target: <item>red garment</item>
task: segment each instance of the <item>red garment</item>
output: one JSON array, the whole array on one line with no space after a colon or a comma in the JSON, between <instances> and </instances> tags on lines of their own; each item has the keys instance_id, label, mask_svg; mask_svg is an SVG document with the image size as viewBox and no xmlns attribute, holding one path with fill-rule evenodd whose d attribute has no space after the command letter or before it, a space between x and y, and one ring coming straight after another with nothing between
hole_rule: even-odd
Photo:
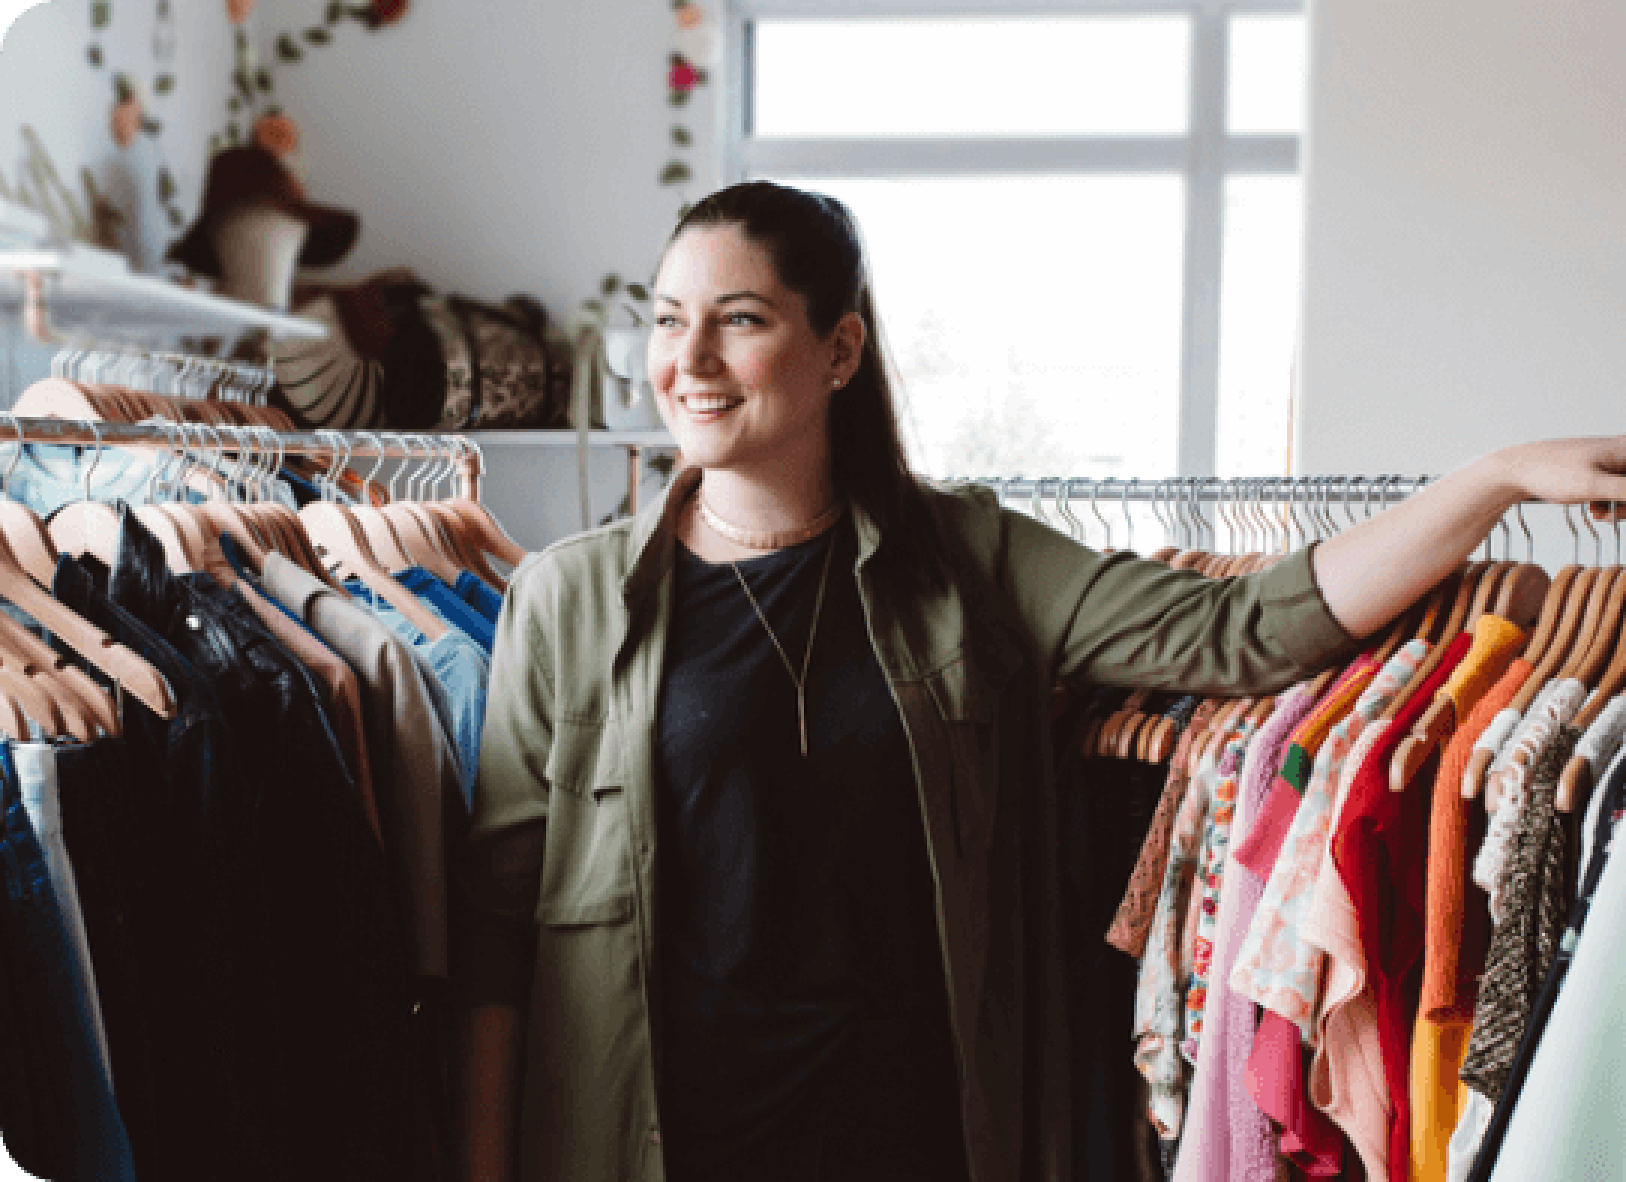
<instances>
[{"instance_id":1,"label":"red garment","mask_svg":"<svg viewBox=\"0 0 1626 1182\"><path fill-rule=\"evenodd\" d=\"M1428 833L1433 787L1439 756L1437 749L1401 794L1389 789L1393 753L1434 700L1435 693L1472 645L1466 632L1451 640L1439 665L1404 706L1368 754L1354 778L1330 843L1333 862L1347 891L1359 925L1369 991L1373 998L1384 1074L1390 1102L1389 1182L1405 1182L1410 1158L1409 1074L1412 1033L1421 991Z\"/></svg>"}]
</instances>

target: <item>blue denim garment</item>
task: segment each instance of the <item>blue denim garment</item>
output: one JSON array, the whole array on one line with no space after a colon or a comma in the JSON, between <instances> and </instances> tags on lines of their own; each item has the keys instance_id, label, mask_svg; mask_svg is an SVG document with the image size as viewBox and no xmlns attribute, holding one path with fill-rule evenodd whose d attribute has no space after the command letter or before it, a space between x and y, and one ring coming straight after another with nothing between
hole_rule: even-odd
<instances>
[{"instance_id":1,"label":"blue denim garment","mask_svg":"<svg viewBox=\"0 0 1626 1182\"><path fill-rule=\"evenodd\" d=\"M455 593L495 626L502 604L502 595L477 576L467 571L460 573L454 587Z\"/></svg>"},{"instance_id":2,"label":"blue denim garment","mask_svg":"<svg viewBox=\"0 0 1626 1182\"><path fill-rule=\"evenodd\" d=\"M8 496L28 506L43 519L67 503L86 499L86 475L90 475L90 498L99 501L122 499L134 503L147 502L147 486L153 472L153 460L157 453L138 448L104 448L97 457L95 448L69 445L26 443L8 482Z\"/></svg>"},{"instance_id":3,"label":"blue denim garment","mask_svg":"<svg viewBox=\"0 0 1626 1182\"><path fill-rule=\"evenodd\" d=\"M456 627L478 643L489 658L493 647L495 636L494 622L472 607L449 586L435 575L420 567L411 567L395 574L396 580L432 609L446 622Z\"/></svg>"},{"instance_id":4,"label":"blue denim garment","mask_svg":"<svg viewBox=\"0 0 1626 1182\"><path fill-rule=\"evenodd\" d=\"M129 1142L106 1077L89 1022L87 986L72 955L58 902L51 888L44 855L24 806L7 744L0 744L0 949L0 966L13 1007L3 1018L14 1025L14 1037L6 1041L22 1050L19 1077L26 1092L0 1094L0 1121L12 1159L33 1175L58 1182L135 1181Z\"/></svg>"},{"instance_id":5,"label":"blue denim garment","mask_svg":"<svg viewBox=\"0 0 1626 1182\"><path fill-rule=\"evenodd\" d=\"M440 685L449 699L452 717L448 733L458 753L461 776L460 782L465 808L472 806L472 787L476 779L490 668L488 656L475 641L444 617L431 603L425 606L449 627L445 635L432 641L386 601L376 598L361 580L348 580L345 584L353 596L373 610L377 616L421 656L432 674L431 690Z\"/></svg>"}]
</instances>

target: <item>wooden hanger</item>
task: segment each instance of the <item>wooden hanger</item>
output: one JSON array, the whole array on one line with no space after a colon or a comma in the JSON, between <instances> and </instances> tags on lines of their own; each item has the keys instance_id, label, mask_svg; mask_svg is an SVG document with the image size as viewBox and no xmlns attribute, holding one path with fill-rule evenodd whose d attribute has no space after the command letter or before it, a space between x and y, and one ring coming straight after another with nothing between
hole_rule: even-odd
<instances>
[{"instance_id":1,"label":"wooden hanger","mask_svg":"<svg viewBox=\"0 0 1626 1182\"><path fill-rule=\"evenodd\" d=\"M1413 781L1429 757L1455 729L1457 723L1454 699L1441 688L1433 702L1406 739L1397 748L1391 765L1390 788L1397 792ZM1519 577L1520 601L1509 606L1509 615L1502 617L1524 630L1529 630L1543 604L1543 596L1538 594L1546 583L1546 574L1538 567L1530 567L1537 578ZM1494 572L1502 580L1507 580L1510 571Z\"/></svg>"},{"instance_id":2,"label":"wooden hanger","mask_svg":"<svg viewBox=\"0 0 1626 1182\"><path fill-rule=\"evenodd\" d=\"M15 676L0 667L0 733L8 739L19 742L29 741L33 734L28 717L13 696L9 688ZM50 737L60 733L41 720L39 727L42 734Z\"/></svg>"},{"instance_id":3,"label":"wooden hanger","mask_svg":"<svg viewBox=\"0 0 1626 1182\"><path fill-rule=\"evenodd\" d=\"M394 578L378 560L354 514L336 501L326 500L307 504L298 512L307 532L327 559L338 563L343 571L360 579L372 593L391 605L420 632L433 641L447 634L447 626ZM349 447L337 432L332 432L337 447L344 449L344 457L335 467L334 472L348 463Z\"/></svg>"},{"instance_id":4,"label":"wooden hanger","mask_svg":"<svg viewBox=\"0 0 1626 1182\"><path fill-rule=\"evenodd\" d=\"M1477 575L1484 570L1479 564L1448 576L1429 596L1430 602L1425 611L1424 621L1426 625L1432 612L1435 627L1426 629L1431 648L1413 673L1397 690L1379 716L1380 720L1392 721L1442 661L1449 643L1460 631L1473 597Z\"/></svg>"},{"instance_id":5,"label":"wooden hanger","mask_svg":"<svg viewBox=\"0 0 1626 1182\"><path fill-rule=\"evenodd\" d=\"M59 735L69 735L87 742L98 734L119 735L121 728L116 707L110 695L80 670L68 664L56 651L6 614L0 612L0 665L25 680L26 686L16 688L20 704L30 716ZM33 612L28 613L55 632L55 628ZM79 620L63 607L62 612ZM56 633L65 642L69 637ZM36 694L48 700L42 703Z\"/></svg>"},{"instance_id":6,"label":"wooden hanger","mask_svg":"<svg viewBox=\"0 0 1626 1182\"><path fill-rule=\"evenodd\" d=\"M1537 633L1527 648L1527 658L1536 666L1506 709L1523 714L1540 691L1563 666L1588 618L1592 591L1596 580L1597 568L1564 567L1553 580L1537 626ZM1483 790L1488 771L1495 758L1495 752L1477 749L1471 755L1462 788L1464 797L1474 799Z\"/></svg>"}]
</instances>

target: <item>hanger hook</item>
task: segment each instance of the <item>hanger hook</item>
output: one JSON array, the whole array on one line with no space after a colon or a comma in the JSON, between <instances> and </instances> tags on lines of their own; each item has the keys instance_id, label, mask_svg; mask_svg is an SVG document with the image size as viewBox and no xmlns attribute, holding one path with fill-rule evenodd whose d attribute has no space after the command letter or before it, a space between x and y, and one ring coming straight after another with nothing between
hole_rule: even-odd
<instances>
[{"instance_id":1,"label":"hanger hook","mask_svg":"<svg viewBox=\"0 0 1626 1182\"><path fill-rule=\"evenodd\" d=\"M1126 549L1132 552L1134 548L1133 537L1133 518L1130 506L1130 495L1131 489L1137 487L1140 479L1131 477L1121 488L1121 505L1124 518L1126 534Z\"/></svg>"},{"instance_id":2,"label":"hanger hook","mask_svg":"<svg viewBox=\"0 0 1626 1182\"><path fill-rule=\"evenodd\" d=\"M8 411L4 416L10 423L17 434L15 447L4 475L0 477L0 496L9 497L9 483L12 475L20 460L21 453L25 444L25 433L21 427L19 417Z\"/></svg>"},{"instance_id":3,"label":"hanger hook","mask_svg":"<svg viewBox=\"0 0 1626 1182\"><path fill-rule=\"evenodd\" d=\"M89 426L95 440L92 461L85 475L85 500L88 501L92 499L91 491L93 482L93 475L100 462L102 450L101 432L98 424L93 420L88 420L85 425Z\"/></svg>"},{"instance_id":4,"label":"hanger hook","mask_svg":"<svg viewBox=\"0 0 1626 1182\"><path fill-rule=\"evenodd\" d=\"M368 431L355 432L361 439L371 443L376 453L375 462L364 481L365 484L372 484L385 461L385 449L382 441L376 432Z\"/></svg>"}]
</instances>

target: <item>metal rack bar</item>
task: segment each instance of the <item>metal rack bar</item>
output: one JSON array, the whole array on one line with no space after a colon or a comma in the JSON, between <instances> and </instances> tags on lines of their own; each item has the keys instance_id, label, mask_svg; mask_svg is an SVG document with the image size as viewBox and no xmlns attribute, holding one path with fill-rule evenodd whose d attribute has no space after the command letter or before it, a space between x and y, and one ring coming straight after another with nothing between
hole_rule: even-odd
<instances>
[{"instance_id":1,"label":"metal rack bar","mask_svg":"<svg viewBox=\"0 0 1626 1182\"><path fill-rule=\"evenodd\" d=\"M454 450L465 495L478 501L483 465L479 445L458 435L403 435L377 432L349 433L332 430L287 433L261 428L241 428L223 425L102 422L0 415L0 449L12 442L94 446L171 448L189 445L201 435L206 438L209 449L265 451L273 446L285 455L319 456L339 459L342 467L355 458L427 459Z\"/></svg>"},{"instance_id":2,"label":"metal rack bar","mask_svg":"<svg viewBox=\"0 0 1626 1182\"><path fill-rule=\"evenodd\" d=\"M951 478L941 483L948 485L971 483L986 486L998 493L1002 500L1064 497L1068 499L1148 503L1238 503L1295 504L1360 502L1369 499L1375 506L1412 495L1436 478L1429 476L1356 476L1246 477L1179 477L1162 479L1065 477L985 477Z\"/></svg>"}]
</instances>

